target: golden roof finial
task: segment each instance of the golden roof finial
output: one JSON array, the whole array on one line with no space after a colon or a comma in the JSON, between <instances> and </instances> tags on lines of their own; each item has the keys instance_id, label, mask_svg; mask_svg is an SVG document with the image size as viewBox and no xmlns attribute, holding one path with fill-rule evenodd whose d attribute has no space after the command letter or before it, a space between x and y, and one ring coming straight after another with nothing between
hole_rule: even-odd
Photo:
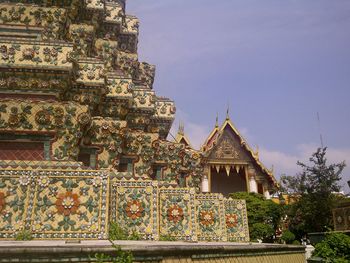
<instances>
[{"instance_id":1,"label":"golden roof finial","mask_svg":"<svg viewBox=\"0 0 350 263\"><path fill-rule=\"evenodd\" d=\"M180 121L179 124L178 134L183 135L184 135L184 123Z\"/></svg>"},{"instance_id":2,"label":"golden roof finial","mask_svg":"<svg viewBox=\"0 0 350 263\"><path fill-rule=\"evenodd\" d=\"M230 107L229 106L229 102L227 106L226 120L229 120L230 119L229 114Z\"/></svg>"}]
</instances>

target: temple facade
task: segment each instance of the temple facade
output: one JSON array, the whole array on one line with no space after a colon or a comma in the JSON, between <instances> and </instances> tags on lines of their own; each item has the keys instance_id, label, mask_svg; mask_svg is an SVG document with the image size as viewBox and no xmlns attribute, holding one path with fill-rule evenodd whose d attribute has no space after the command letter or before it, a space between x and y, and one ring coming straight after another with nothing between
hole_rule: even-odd
<instances>
[{"instance_id":1,"label":"temple facade","mask_svg":"<svg viewBox=\"0 0 350 263\"><path fill-rule=\"evenodd\" d=\"M245 201L225 198L230 192L241 191L261 192L267 196L275 185L272 173L263 167L256 155L247 145L228 118L220 128L216 126L200 151L192 149L186 136L180 131L178 143L166 140L174 118L176 109L172 100L157 95L153 89L155 66L139 61L137 51L139 24L137 17L125 14L125 0L10 0L0 2L0 238L13 238L22 231L29 231L34 238L72 239L77 238L103 239L108 238L109 222L116 222L127 229L138 232L144 239L156 240L163 236L170 235L180 240L221 240L244 241L249 240Z\"/></svg>"},{"instance_id":2,"label":"temple facade","mask_svg":"<svg viewBox=\"0 0 350 263\"><path fill-rule=\"evenodd\" d=\"M266 168L259 159L259 151L253 151L234 125L227 112L226 119L220 127L217 121L215 126L202 146L200 150L203 156L203 164L204 170L201 179L201 192L220 193L227 196L231 193L238 192L250 192L259 193L270 199L271 193L277 188L277 183L273 175L273 171ZM190 141L185 134L183 124L181 124L175 139L178 143L182 143L188 148L192 148Z\"/></svg>"}]
</instances>

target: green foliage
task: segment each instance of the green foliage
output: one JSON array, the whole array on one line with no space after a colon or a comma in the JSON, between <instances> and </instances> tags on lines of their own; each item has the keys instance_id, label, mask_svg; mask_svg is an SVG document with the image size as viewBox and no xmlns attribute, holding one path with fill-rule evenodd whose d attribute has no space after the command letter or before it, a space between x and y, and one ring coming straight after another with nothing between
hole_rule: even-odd
<instances>
[{"instance_id":1,"label":"green foliage","mask_svg":"<svg viewBox=\"0 0 350 263\"><path fill-rule=\"evenodd\" d=\"M110 222L109 227L109 239L112 240L127 240L128 238L128 232L117 224L116 222Z\"/></svg>"},{"instance_id":2,"label":"green foliage","mask_svg":"<svg viewBox=\"0 0 350 263\"><path fill-rule=\"evenodd\" d=\"M295 236L291 231L287 230L283 232L281 238L286 244L291 244L294 240L295 242Z\"/></svg>"},{"instance_id":3,"label":"green foliage","mask_svg":"<svg viewBox=\"0 0 350 263\"><path fill-rule=\"evenodd\" d=\"M135 229L133 229L131 234L128 236L128 240L141 240L141 238L139 234L137 233Z\"/></svg>"},{"instance_id":4,"label":"green foliage","mask_svg":"<svg viewBox=\"0 0 350 263\"><path fill-rule=\"evenodd\" d=\"M26 241L31 240L33 239L32 234L29 230L27 230L23 229L23 230L17 233L15 239L15 240L20 241Z\"/></svg>"},{"instance_id":5,"label":"green foliage","mask_svg":"<svg viewBox=\"0 0 350 263\"><path fill-rule=\"evenodd\" d=\"M280 222L282 216L284 212L282 206L277 204L270 200L266 200L264 196L259 194L253 193L239 192L237 193L230 194L230 197L237 199L242 199L246 200L249 226L250 236L252 240L261 239L266 242L271 241L274 234Z\"/></svg>"},{"instance_id":6,"label":"green foliage","mask_svg":"<svg viewBox=\"0 0 350 263\"><path fill-rule=\"evenodd\" d=\"M123 251L120 246L117 246L112 243L113 248L115 248L115 253L112 255L108 255L104 253L94 253L96 254L92 257L89 258L98 263L102 263L106 262L111 263L132 263L133 261L133 256L131 252L129 251Z\"/></svg>"},{"instance_id":7,"label":"green foliage","mask_svg":"<svg viewBox=\"0 0 350 263\"><path fill-rule=\"evenodd\" d=\"M292 243L292 245L301 245L301 242L297 240L294 240Z\"/></svg>"},{"instance_id":8,"label":"green foliage","mask_svg":"<svg viewBox=\"0 0 350 263\"><path fill-rule=\"evenodd\" d=\"M162 241L176 241L176 238L169 235L161 235L159 240Z\"/></svg>"},{"instance_id":9,"label":"green foliage","mask_svg":"<svg viewBox=\"0 0 350 263\"><path fill-rule=\"evenodd\" d=\"M260 239L265 241L267 240L273 236L275 232L273 228L269 225L264 223L255 223L249 228L251 237L254 240Z\"/></svg>"},{"instance_id":10,"label":"green foliage","mask_svg":"<svg viewBox=\"0 0 350 263\"><path fill-rule=\"evenodd\" d=\"M140 240L141 238L139 234L137 233L135 229L134 228L129 236L129 232L125 229L121 227L115 222L110 222L109 227L109 239L112 240Z\"/></svg>"},{"instance_id":11,"label":"green foliage","mask_svg":"<svg viewBox=\"0 0 350 263\"><path fill-rule=\"evenodd\" d=\"M295 176L283 176L281 179L282 190L298 197L298 201L294 204L290 205L287 214L290 220L289 225L290 230L300 238L307 233L312 232L322 232L333 228L332 215L332 209L334 206L336 198L331 192L339 191L340 187L338 183L341 179L341 174L346 164L343 162L336 164L327 164L326 153L327 148L320 148L309 158L310 164L305 164L298 161L298 165L302 168L302 172Z\"/></svg>"},{"instance_id":12,"label":"green foliage","mask_svg":"<svg viewBox=\"0 0 350 263\"><path fill-rule=\"evenodd\" d=\"M327 235L325 239L321 242L317 244L316 243L315 250L313 256L321 257L322 258L327 260L327 262L335 262L339 263L344 262L350 262L350 237L342 233L334 233Z\"/></svg>"}]
</instances>

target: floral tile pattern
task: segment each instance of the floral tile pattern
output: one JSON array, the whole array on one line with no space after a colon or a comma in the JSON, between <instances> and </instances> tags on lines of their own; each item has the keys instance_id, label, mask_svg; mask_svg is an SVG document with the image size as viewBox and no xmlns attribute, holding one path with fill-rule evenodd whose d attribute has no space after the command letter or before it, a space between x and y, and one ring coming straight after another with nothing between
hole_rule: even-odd
<instances>
[{"instance_id":1,"label":"floral tile pattern","mask_svg":"<svg viewBox=\"0 0 350 263\"><path fill-rule=\"evenodd\" d=\"M197 226L197 230L198 240L203 241L226 241L226 231L224 219L224 197L220 194L197 194L196 197L196 206Z\"/></svg>"},{"instance_id":2,"label":"floral tile pattern","mask_svg":"<svg viewBox=\"0 0 350 263\"><path fill-rule=\"evenodd\" d=\"M158 203L158 181L118 181L113 184L111 200L111 214L112 221L116 221L121 226L129 230L130 232L135 231L141 235L145 239L153 239L157 240L159 238L158 233L158 209L157 211Z\"/></svg>"},{"instance_id":3,"label":"floral tile pattern","mask_svg":"<svg viewBox=\"0 0 350 263\"><path fill-rule=\"evenodd\" d=\"M160 219L160 236L170 236L180 240L192 241L196 241L197 237L195 234L195 190L192 188L161 188L159 191L159 203Z\"/></svg>"},{"instance_id":4,"label":"floral tile pattern","mask_svg":"<svg viewBox=\"0 0 350 263\"><path fill-rule=\"evenodd\" d=\"M103 239L107 238L107 232L108 204L107 200L108 192L108 176L101 172L92 172L84 171L80 172L66 171L37 171L35 172L2 170L0 176L0 198L1 212L4 218L0 222L0 237L14 237L15 233L23 229L29 230L34 238L52 239L54 238L65 239L84 238Z\"/></svg>"},{"instance_id":5,"label":"floral tile pattern","mask_svg":"<svg viewBox=\"0 0 350 263\"><path fill-rule=\"evenodd\" d=\"M32 172L27 172L22 175L5 176L7 175L0 175L0 238L11 238L15 237L16 233L24 229L26 225L27 219L31 215L27 212L31 209L26 209L28 206L29 199L34 197L32 192L31 194L30 190L32 183L29 176Z\"/></svg>"},{"instance_id":6,"label":"floral tile pattern","mask_svg":"<svg viewBox=\"0 0 350 263\"><path fill-rule=\"evenodd\" d=\"M246 204L245 200L241 200L225 199L224 203L225 205L225 220L227 232L227 236L229 241L238 242L249 242L249 231L247 215Z\"/></svg>"}]
</instances>

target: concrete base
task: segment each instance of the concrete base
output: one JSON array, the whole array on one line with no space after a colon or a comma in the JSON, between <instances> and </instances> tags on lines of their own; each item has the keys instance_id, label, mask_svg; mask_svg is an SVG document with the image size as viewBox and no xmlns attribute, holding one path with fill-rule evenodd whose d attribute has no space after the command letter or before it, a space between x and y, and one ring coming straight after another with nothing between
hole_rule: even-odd
<instances>
[{"instance_id":1,"label":"concrete base","mask_svg":"<svg viewBox=\"0 0 350 263\"><path fill-rule=\"evenodd\" d=\"M262 262L305 263L305 246L297 246L249 243L245 244L224 242L220 243L208 243L166 242L140 241L116 241L115 244L119 246L124 250L128 250L132 252L136 262L208 262ZM96 253L104 253L112 256L115 250L108 240L88 241L82 241L78 244L71 241L46 240L48 241L39 240L41 241L0 241L0 262L94 262L93 257Z\"/></svg>"}]
</instances>

